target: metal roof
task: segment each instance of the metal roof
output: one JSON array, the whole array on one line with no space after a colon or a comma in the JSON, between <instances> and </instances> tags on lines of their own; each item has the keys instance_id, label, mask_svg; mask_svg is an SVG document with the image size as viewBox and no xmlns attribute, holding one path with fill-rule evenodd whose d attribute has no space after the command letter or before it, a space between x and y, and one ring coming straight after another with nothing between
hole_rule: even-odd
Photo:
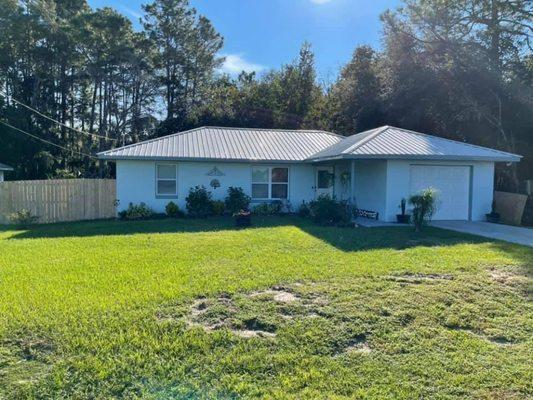
<instances>
[{"instance_id":1,"label":"metal roof","mask_svg":"<svg viewBox=\"0 0 533 400\"><path fill-rule=\"evenodd\" d=\"M158 138L99 153L99 158L112 160L125 159L170 159L193 160L258 161L303 161L312 155L344 139L343 137L329 132L310 130L285 130L242 128L203 127Z\"/></svg>"},{"instance_id":2,"label":"metal roof","mask_svg":"<svg viewBox=\"0 0 533 400\"><path fill-rule=\"evenodd\" d=\"M5 164L0 163L0 171L13 171L13 168Z\"/></svg>"},{"instance_id":3,"label":"metal roof","mask_svg":"<svg viewBox=\"0 0 533 400\"><path fill-rule=\"evenodd\" d=\"M344 140L310 157L308 161L319 161L335 159L351 159L355 158L364 159L378 158L393 159L458 160L478 160L511 162L520 161L521 156L488 148L434 136L424 134L404 129L388 126L384 126L348 137Z\"/></svg>"},{"instance_id":4,"label":"metal roof","mask_svg":"<svg viewBox=\"0 0 533 400\"><path fill-rule=\"evenodd\" d=\"M98 153L99 158L111 160L132 159L159 160L198 160L251 161L295 162L304 161L312 162L340 159L369 159L373 158L392 159L457 160L477 160L510 162L519 161L522 156L389 126L385 126L347 137L343 137L329 132L313 130L285 130L241 128L203 127Z\"/></svg>"}]
</instances>

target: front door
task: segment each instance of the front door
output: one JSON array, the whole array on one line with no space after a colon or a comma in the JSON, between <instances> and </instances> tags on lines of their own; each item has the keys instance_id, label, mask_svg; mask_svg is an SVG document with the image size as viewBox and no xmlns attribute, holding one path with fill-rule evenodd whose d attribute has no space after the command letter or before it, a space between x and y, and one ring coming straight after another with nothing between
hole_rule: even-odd
<instances>
[{"instance_id":1,"label":"front door","mask_svg":"<svg viewBox=\"0 0 533 400\"><path fill-rule=\"evenodd\" d=\"M321 195L328 195L333 198L334 177L333 172L334 172L333 167L316 167L316 175L315 196L317 197Z\"/></svg>"}]
</instances>

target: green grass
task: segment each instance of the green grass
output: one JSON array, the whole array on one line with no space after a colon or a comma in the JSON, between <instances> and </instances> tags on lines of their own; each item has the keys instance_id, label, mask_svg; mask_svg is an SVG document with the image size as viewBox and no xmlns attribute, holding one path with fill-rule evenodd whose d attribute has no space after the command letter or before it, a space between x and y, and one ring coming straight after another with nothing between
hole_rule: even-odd
<instances>
[{"instance_id":1,"label":"green grass","mask_svg":"<svg viewBox=\"0 0 533 400\"><path fill-rule=\"evenodd\" d=\"M296 217L255 219L253 229L236 230L228 219L125 222L110 221L44 225L25 230L0 228L0 398L146 398L150 399L191 398L492 398L525 398L533 396L533 309L530 301L533 249L432 228L418 235L409 228L349 229L317 227ZM275 302L270 293L249 294L281 285L298 299L290 303ZM244 338L234 334L240 329L262 329L276 336ZM205 309L194 314L199 301ZM217 327L209 332L202 326Z\"/></svg>"}]
</instances>

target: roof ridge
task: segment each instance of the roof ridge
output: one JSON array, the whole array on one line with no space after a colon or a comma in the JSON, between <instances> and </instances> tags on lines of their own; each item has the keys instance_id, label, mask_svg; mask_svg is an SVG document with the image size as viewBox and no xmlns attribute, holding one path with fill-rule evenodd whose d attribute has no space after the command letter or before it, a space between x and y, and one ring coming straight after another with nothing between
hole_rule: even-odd
<instances>
[{"instance_id":1,"label":"roof ridge","mask_svg":"<svg viewBox=\"0 0 533 400\"><path fill-rule=\"evenodd\" d=\"M212 126L203 126L198 128L211 129L220 129L243 130L267 131L288 132L296 132L294 133L303 132L313 132L322 133L343 138L347 138L345 136L332 132L319 129L297 129L275 128L261 128L239 127L234 127Z\"/></svg>"},{"instance_id":2,"label":"roof ridge","mask_svg":"<svg viewBox=\"0 0 533 400\"><path fill-rule=\"evenodd\" d=\"M373 130L377 131L371 134L367 137L357 142L343 151L341 152L344 153L349 153L356 149L365 144L391 127L387 125L384 126L361 132L353 136L359 135Z\"/></svg>"},{"instance_id":3,"label":"roof ridge","mask_svg":"<svg viewBox=\"0 0 533 400\"><path fill-rule=\"evenodd\" d=\"M435 138L446 141L454 143L458 143L464 145L480 149L487 150L498 153L501 153L507 155L515 156L523 158L523 156L513 153L507 152L500 150L487 147L473 144L466 142L460 142L460 141L442 137L423 133L403 128L395 127L388 126L388 128L398 129L399 130L413 134L421 136Z\"/></svg>"}]
</instances>

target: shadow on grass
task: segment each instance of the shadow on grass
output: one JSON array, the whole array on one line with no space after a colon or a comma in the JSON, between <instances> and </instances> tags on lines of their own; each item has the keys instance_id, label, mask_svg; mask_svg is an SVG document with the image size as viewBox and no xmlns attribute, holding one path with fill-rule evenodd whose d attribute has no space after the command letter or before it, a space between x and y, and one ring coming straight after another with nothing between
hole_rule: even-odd
<instances>
[{"instance_id":1,"label":"shadow on grass","mask_svg":"<svg viewBox=\"0 0 533 400\"><path fill-rule=\"evenodd\" d=\"M476 236L432 227L428 227L421 233L415 233L412 227L352 228L324 227L317 226L310 221L294 216L270 217L264 217L254 216L253 225L245 231L285 226L295 227L343 251L348 252L378 249L404 249L416 247L450 246L463 243L481 243L488 242L518 258L531 257L533 251L524 247L505 243ZM22 230L17 230L7 226L0 226L0 232L12 232L6 239L27 239L85 237L119 235L181 233L234 231L241 230L235 227L233 219L226 217L203 219L162 219L142 221L127 221L105 220L36 225Z\"/></svg>"}]
</instances>

